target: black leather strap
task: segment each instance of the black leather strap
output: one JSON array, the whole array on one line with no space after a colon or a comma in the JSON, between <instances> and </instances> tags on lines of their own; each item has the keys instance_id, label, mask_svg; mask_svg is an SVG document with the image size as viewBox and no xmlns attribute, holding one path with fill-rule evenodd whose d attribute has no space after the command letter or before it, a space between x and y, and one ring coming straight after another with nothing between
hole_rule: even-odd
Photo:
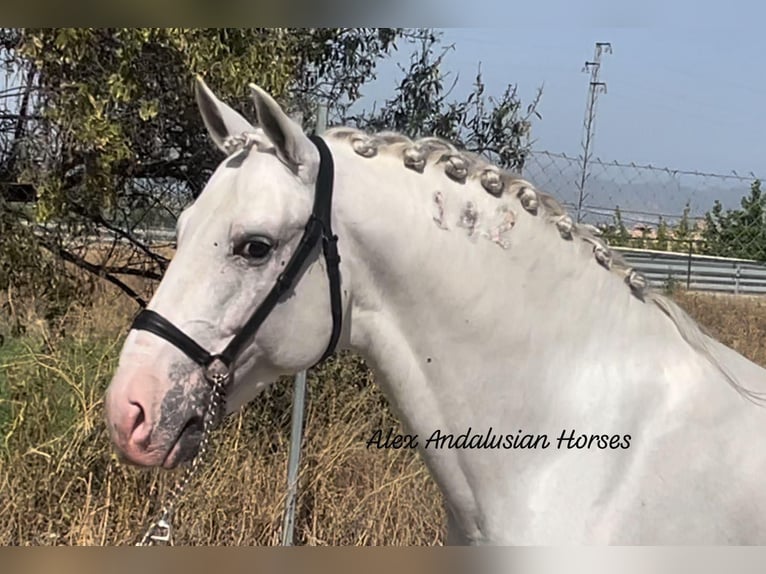
<instances>
[{"instance_id":1,"label":"black leather strap","mask_svg":"<svg viewBox=\"0 0 766 574\"><path fill-rule=\"evenodd\" d=\"M269 293L243 327L220 354L212 355L189 337L156 312L144 309L136 317L131 328L147 330L169 341L203 367L210 365L215 359L219 359L228 367L232 364L247 341L251 339L285 293L292 288L301 269L321 240L326 263L329 283L332 320L332 331L327 348L317 364L334 353L342 328L342 307L339 270L340 258L337 247L337 236L333 234L331 224L332 197L334 178L334 162L328 147L321 137L312 134L310 138L320 153L320 165L316 183L313 210L297 248Z\"/></svg>"},{"instance_id":2,"label":"black leather strap","mask_svg":"<svg viewBox=\"0 0 766 574\"><path fill-rule=\"evenodd\" d=\"M293 287L295 280L303 265L318 243L321 236L321 227L317 220L312 215L306 227L300 242L293 255L285 267L284 271L279 275L275 284L262 302L242 328L220 354L221 360L228 365L232 364L246 342L251 339L285 293Z\"/></svg>"},{"instance_id":3,"label":"black leather strap","mask_svg":"<svg viewBox=\"0 0 766 574\"><path fill-rule=\"evenodd\" d=\"M332 231L332 196L334 185L334 164L331 153L323 139L315 135L309 136L320 152L320 167L317 179L314 206L314 213L322 224L323 240L323 250L326 262L330 293L332 328L330 339L325 352L319 360L317 364L323 361L334 353L342 331L342 306L340 272L339 266L341 261L337 245L338 237Z\"/></svg>"},{"instance_id":4,"label":"black leather strap","mask_svg":"<svg viewBox=\"0 0 766 574\"><path fill-rule=\"evenodd\" d=\"M340 269L339 271L340 258L337 247L337 235L330 235L330 237L323 237L323 249L327 266L327 272L329 281L332 323L332 330L330 340L327 349L317 364L323 361L334 353L338 341L340 337L342 326L342 304L340 284Z\"/></svg>"},{"instance_id":5,"label":"black leather strap","mask_svg":"<svg viewBox=\"0 0 766 574\"><path fill-rule=\"evenodd\" d=\"M176 327L162 316L154 311L147 309L143 309L134 319L131 329L142 330L148 331L168 341L182 351L197 363L203 366L207 366L213 361L213 356L195 341Z\"/></svg>"}]
</instances>

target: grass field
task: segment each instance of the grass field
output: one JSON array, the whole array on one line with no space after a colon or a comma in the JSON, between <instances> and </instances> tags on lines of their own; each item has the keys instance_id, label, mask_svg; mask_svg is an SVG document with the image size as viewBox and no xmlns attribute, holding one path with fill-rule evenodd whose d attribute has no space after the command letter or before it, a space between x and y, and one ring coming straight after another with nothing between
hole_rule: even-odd
<instances>
[{"instance_id":1,"label":"grass field","mask_svg":"<svg viewBox=\"0 0 766 574\"><path fill-rule=\"evenodd\" d=\"M132 302L106 289L92 307L73 308L54 330L36 319L22 302L12 301L0 324L0 495L0 545L117 545L134 543L157 512L161 497L176 477L176 473L142 471L119 464L112 455L103 422L102 397L116 363L121 340L136 309ZM374 429L398 426L360 358L346 354L309 373L309 399L301 471L300 496L295 530L297 543L325 545L438 544L444 539L441 497L419 459L407 450L367 450L364 443ZM217 430L207 465L191 483L176 516L176 543L195 545L268 545L279 544L285 491L290 419L291 383L286 380ZM678 293L674 297L713 334L759 364L766 364L766 299ZM10 316L22 314L28 327L23 335L9 335Z\"/></svg>"}]
</instances>

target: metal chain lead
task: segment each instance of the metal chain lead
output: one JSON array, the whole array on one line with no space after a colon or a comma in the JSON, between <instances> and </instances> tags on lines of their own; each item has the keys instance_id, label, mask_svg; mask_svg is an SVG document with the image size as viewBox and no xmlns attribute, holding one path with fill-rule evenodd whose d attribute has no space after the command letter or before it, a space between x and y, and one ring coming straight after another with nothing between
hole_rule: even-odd
<instances>
[{"instance_id":1,"label":"metal chain lead","mask_svg":"<svg viewBox=\"0 0 766 574\"><path fill-rule=\"evenodd\" d=\"M169 494L157 521L151 523L140 541L135 546L149 546L155 543L168 543L172 545L172 516L177 502L183 493L187 485L198 468L208 448L210 435L222 401L223 391L229 378L229 373L215 375L211 376L212 389L208 406L204 415L202 436L199 449L196 455L184 472L183 476L175 485Z\"/></svg>"}]
</instances>

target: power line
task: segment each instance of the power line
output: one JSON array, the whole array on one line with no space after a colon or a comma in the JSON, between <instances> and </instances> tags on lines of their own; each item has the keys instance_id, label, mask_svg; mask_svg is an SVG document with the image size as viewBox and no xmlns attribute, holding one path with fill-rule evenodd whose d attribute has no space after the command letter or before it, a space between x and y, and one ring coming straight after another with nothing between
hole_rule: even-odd
<instances>
[{"instance_id":1,"label":"power line","mask_svg":"<svg viewBox=\"0 0 766 574\"><path fill-rule=\"evenodd\" d=\"M586 61L582 72L590 72L590 77L584 124L584 129L581 177L578 186L577 222L581 221L583 203L586 197L585 190L585 185L587 178L587 166L590 158L595 131L595 117L598 94L602 92L606 93L606 83L599 80L599 75L601 64L601 54L606 53L612 53L611 43L606 42L596 42L593 61Z\"/></svg>"}]
</instances>

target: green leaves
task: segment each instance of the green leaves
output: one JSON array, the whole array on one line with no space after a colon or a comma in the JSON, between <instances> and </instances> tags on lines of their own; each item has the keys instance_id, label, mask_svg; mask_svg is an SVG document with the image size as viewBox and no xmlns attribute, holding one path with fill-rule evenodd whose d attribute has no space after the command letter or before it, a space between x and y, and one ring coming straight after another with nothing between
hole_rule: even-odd
<instances>
[{"instance_id":1,"label":"green leaves","mask_svg":"<svg viewBox=\"0 0 766 574\"><path fill-rule=\"evenodd\" d=\"M615 208L612 218L613 223L598 225L603 239L607 241L610 246L688 253L691 241L694 252L699 250L694 245L699 242L695 237L698 231L698 225L690 221L691 206L687 203L680 219L673 223L669 223L663 216L659 216L655 230L653 225L646 225L635 229L633 234L626 226L619 206ZM641 234L634 234L637 230Z\"/></svg>"},{"instance_id":2,"label":"green leaves","mask_svg":"<svg viewBox=\"0 0 766 574\"><path fill-rule=\"evenodd\" d=\"M282 29L94 28L0 29L0 52L13 78L29 79L28 85L12 85L27 97L17 129L0 126L10 145L0 147L0 172L3 180L31 185L38 196L27 227L16 221L18 214L9 208L4 213L8 241L0 241L0 258L14 269L42 268L40 279L60 277L66 260L131 292L115 278L123 274L156 279L163 271L168 260L152 246L143 245L135 230L155 226L172 227L178 214L202 189L221 158L218 151L211 145L196 107L193 91L195 74L201 74L222 98L247 115L253 110L247 83L254 81L312 121L317 98L326 97L339 107L357 98L359 86L374 77L374 68L403 33L396 29ZM27 284L34 292L42 283L23 273L0 275L0 286ZM93 245L93 235L106 235L117 238L111 246Z\"/></svg>"},{"instance_id":3,"label":"green leaves","mask_svg":"<svg viewBox=\"0 0 766 574\"><path fill-rule=\"evenodd\" d=\"M140 107L138 112L140 117L143 121L147 121L152 119L157 116L159 112L158 107L156 100L150 101L145 100L141 102Z\"/></svg>"},{"instance_id":4,"label":"green leaves","mask_svg":"<svg viewBox=\"0 0 766 574\"><path fill-rule=\"evenodd\" d=\"M613 225L602 226L603 237L613 246L618 246L669 251L692 252L709 255L766 261L766 199L761 190L761 182L755 179L750 188L750 193L740 200L741 209L724 209L722 203L716 200L701 222L694 222L690 216L691 208L688 202L680 219L671 226L661 216L655 234L647 227L641 237L632 236L624 224L619 208L615 210Z\"/></svg>"},{"instance_id":5,"label":"green leaves","mask_svg":"<svg viewBox=\"0 0 766 574\"><path fill-rule=\"evenodd\" d=\"M172 227L179 212L201 191L221 157L208 138L195 104L193 89L195 74L201 74L220 98L252 118L252 105L247 84L256 81L292 112L301 112L307 129L313 125L318 101L329 103L333 120L347 120L346 111L359 98L361 88L375 78L376 65L404 38L413 42L413 56L392 98L379 110L349 120L367 129L396 129L413 136L435 134L455 141L473 151L488 155L502 165L521 170L529 147L529 133L539 97L525 108L511 85L498 99L486 98L480 72L465 100L450 100L453 84L441 71L448 50L431 30L355 28L328 28L316 29L58 28L17 30L17 48L1 42L17 69L32 74L33 117L24 124L24 155L14 170L14 178L33 185L38 195L33 223L51 223L56 225L36 228L51 253L96 274L160 276L167 260L137 238L134 230L154 226ZM92 236L106 231L122 240L119 248L93 249ZM81 252L73 253L72 238L80 238ZM42 249L39 243L28 243L30 250Z\"/></svg>"},{"instance_id":6,"label":"green leaves","mask_svg":"<svg viewBox=\"0 0 766 574\"><path fill-rule=\"evenodd\" d=\"M449 84L441 66L452 47L441 47L438 36L427 30L412 35L411 39L420 46L413 51L408 69L402 69L403 75L394 95L378 110L360 114L348 119L361 127L382 130L396 130L414 138L426 135L435 135L452 141L473 152L486 155L503 167L521 172L530 148L530 134L533 117L541 117L536 109L541 96L541 89L534 100L524 109L514 86L509 85L498 99L485 97L485 89L480 70L476 74L472 90L464 100L451 100L450 96L457 83L457 78Z\"/></svg>"},{"instance_id":7,"label":"green leaves","mask_svg":"<svg viewBox=\"0 0 766 574\"><path fill-rule=\"evenodd\" d=\"M705 253L713 255L766 261L766 198L762 193L760 180L755 180L751 185L749 194L741 199L741 209L730 209L725 211L720 201L716 200L712 208L705 216L705 227L703 231L704 247Z\"/></svg>"},{"instance_id":8,"label":"green leaves","mask_svg":"<svg viewBox=\"0 0 766 574\"><path fill-rule=\"evenodd\" d=\"M37 159L47 156L46 161L35 161L26 172L31 184L47 188L41 212L54 217L71 217L70 205L86 203L91 209L105 209L131 194L130 181L137 177L178 178L176 188L187 188L186 198L197 195L218 160L216 152L209 146L195 108L192 89L194 76L200 73L222 98L243 110L251 109L247 84L255 80L278 99L295 100L293 105L306 107L309 94L322 82L336 83L335 96L355 97L359 85L368 79L376 61L383 57L397 35L396 31L377 31L366 29L234 29L130 28L118 29L62 28L22 30L18 66L35 68L39 73L39 111L46 120L47 137L36 139ZM55 190L44 182L55 178L63 184ZM61 149L53 158L46 149Z\"/></svg>"}]
</instances>

